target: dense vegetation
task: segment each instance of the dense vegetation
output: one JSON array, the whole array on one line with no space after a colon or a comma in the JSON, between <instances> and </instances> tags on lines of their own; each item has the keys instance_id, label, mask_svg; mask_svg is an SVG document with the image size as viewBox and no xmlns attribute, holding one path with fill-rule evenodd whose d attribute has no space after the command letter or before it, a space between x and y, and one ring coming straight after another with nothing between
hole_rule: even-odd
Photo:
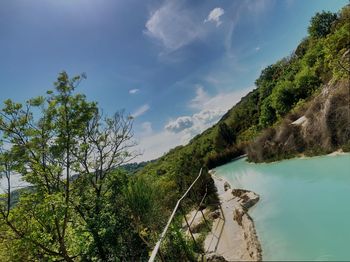
<instances>
[{"instance_id":1,"label":"dense vegetation","mask_svg":"<svg viewBox=\"0 0 350 262\"><path fill-rule=\"evenodd\" d=\"M267 128L258 139L251 143L248 149L248 158L253 161L270 161L292 157L299 154L314 155L328 153L338 149L348 150L350 143L350 85L349 81L350 67L350 7L346 6L338 15L327 12L317 13L312 19L309 28L309 36L302 41L292 55L265 69L256 83L260 90L261 110L258 127ZM301 116L306 116L307 122L302 125L291 124Z\"/></svg>"},{"instance_id":2,"label":"dense vegetation","mask_svg":"<svg viewBox=\"0 0 350 262\"><path fill-rule=\"evenodd\" d=\"M137 152L133 151L132 117L125 116L123 112L118 112L111 117L102 115L96 103L87 101L84 95L76 94L75 91L84 76L70 77L63 71L55 83L55 90L47 92L46 96L36 97L23 104L7 100L0 112L0 131L2 136L0 146L0 173L7 181L7 193L0 195L0 261L110 261L146 259L166 221L178 195L187 189L192 180L192 168L194 164L198 173L203 164L191 162L188 154L177 160L189 169L176 169L169 183L173 185L175 190L169 194L168 187L162 188L162 183L151 176L138 176L134 173L147 164L152 166L152 162L136 164L125 164L137 157ZM180 229L182 220L181 215L175 219L168 236L162 246L162 257L167 260L176 257L184 259L195 259L195 252L201 252L201 247L190 242ZM209 195L204 204L216 204L215 188L205 168L202 177L180 209L185 212L208 191ZM32 185L28 188L12 192L10 177L16 173L21 174L24 180ZM181 171L184 176L178 176Z\"/></svg>"},{"instance_id":3,"label":"dense vegetation","mask_svg":"<svg viewBox=\"0 0 350 262\"><path fill-rule=\"evenodd\" d=\"M346 6L337 14L326 12L317 13L311 20L309 28L309 36L303 39L291 55L263 69L260 76L255 83L257 88L242 98L240 102L227 112L218 123L201 134L192 139L188 145L175 148L156 162L146 167L142 172L147 173L161 174L165 177L172 176L172 171L167 171L179 166L178 156L190 155L195 163L205 164L211 168L226 162L243 153L247 145L269 128L280 124L287 115L296 112L304 106L318 94L321 86L342 81L347 81L349 76L350 24L350 7ZM195 165L193 170L198 170L199 165Z\"/></svg>"},{"instance_id":4,"label":"dense vegetation","mask_svg":"<svg viewBox=\"0 0 350 262\"><path fill-rule=\"evenodd\" d=\"M316 14L311 20L308 36L302 41L291 55L264 69L256 82L257 88L244 97L240 102L227 112L217 124L192 139L188 145L176 147L160 158L147 164L141 168L136 165L123 165L134 157L131 124L133 120L120 112L111 117L102 116L96 104L86 100L85 96L74 93L82 77L69 78L66 73L61 73L55 85L55 91L51 91L44 97L39 97L22 104L8 100L0 113L0 128L2 139L0 163L2 176L8 177L15 172L22 174L25 180L34 185L30 190L21 193L15 205L10 194L0 195L0 261L113 261L137 259L146 260L177 200L186 190L203 166L203 177L182 205L184 211L198 202L206 191L209 195L204 204L211 206L217 204L216 190L206 170L227 162L245 153L247 149L251 160L263 161L285 157L308 150L319 153L310 143L299 144L286 155L282 148L270 146L273 150L261 151L267 141L278 133L276 127L285 126L284 130L292 130L295 137L294 141L298 141L298 134L290 124L310 108L309 115L315 113L322 100L313 99L320 93L320 86L343 86L330 103L342 105L342 111L346 111L346 95L350 64L350 7L346 6L337 14L326 12ZM162 247L162 258L184 260L195 259L194 252L200 252L200 248L192 246L181 230L181 217L177 217ZM329 112L338 118L340 122L333 125L332 138L336 148L349 143L350 137L344 116L338 109ZM286 131L287 139L291 135Z\"/></svg>"},{"instance_id":5,"label":"dense vegetation","mask_svg":"<svg viewBox=\"0 0 350 262\"><path fill-rule=\"evenodd\" d=\"M2 174L7 178L16 172L21 174L26 181L32 184L31 190L20 191L19 201L13 206L14 194L10 194L11 185L8 178L8 190L1 199L0 206L0 261L27 261L40 260L51 261L98 260L107 261L125 257L147 257L145 244L139 236L133 217L132 205L125 205L126 201L132 203L128 197L132 188L128 184L129 177L121 169L115 169L135 156L130 149L133 145L131 125L132 119L125 117L123 113L117 113L112 117L103 117L95 104L87 101L85 96L73 93L83 77L70 78L64 72L59 75L54 91L49 91L47 96L34 98L22 104L7 100L4 107L0 112L0 128L2 135L2 143L0 161Z\"/></svg>"},{"instance_id":6,"label":"dense vegetation","mask_svg":"<svg viewBox=\"0 0 350 262\"><path fill-rule=\"evenodd\" d=\"M161 203L170 208L174 205L174 201L186 187L195 177L200 167L204 165L210 168L226 163L234 158L247 152L252 160L261 161L268 161L292 156L299 151L284 152L284 148L274 148L269 152L262 152L261 157L256 159L249 148L260 152L262 147L260 142L265 142L266 134L282 123L285 118L295 120L301 115L299 111L309 106L320 91L322 86L333 83L341 83L348 87L349 68L350 30L350 6L345 6L338 15L327 12L317 13L311 20L309 28L309 36L302 41L291 55L262 70L260 77L256 81L257 88L242 98L240 102L227 112L218 123L194 138L185 146L180 146L171 150L155 162L147 165L139 174L151 178L156 186L167 192L166 196ZM339 118L339 136L344 137L337 146L345 145L350 138L340 131L346 129L346 119ZM298 148L310 154L319 154L324 152L312 147L312 143L308 143ZM284 125L287 130L294 130L290 123ZM258 140L260 143L253 143Z\"/></svg>"}]
</instances>

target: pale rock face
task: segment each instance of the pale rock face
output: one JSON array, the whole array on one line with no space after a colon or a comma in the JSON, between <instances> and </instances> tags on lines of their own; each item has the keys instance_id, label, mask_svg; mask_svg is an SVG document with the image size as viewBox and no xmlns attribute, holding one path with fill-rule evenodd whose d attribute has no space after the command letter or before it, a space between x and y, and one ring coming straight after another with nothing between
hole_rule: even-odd
<instances>
[{"instance_id":1,"label":"pale rock face","mask_svg":"<svg viewBox=\"0 0 350 262\"><path fill-rule=\"evenodd\" d=\"M290 124L299 126L301 125L304 126L307 121L307 118L304 116L301 117L295 121Z\"/></svg>"},{"instance_id":2,"label":"pale rock face","mask_svg":"<svg viewBox=\"0 0 350 262\"><path fill-rule=\"evenodd\" d=\"M219 216L209 216L213 221L212 232L209 233L205 240L204 245L207 261L262 261L262 252L260 243L257 236L253 220L248 213L248 209L256 204L259 200L259 195L250 191L242 189L236 189L230 190L231 186L229 183L221 178L217 177L211 171L211 174L217 188L221 205L221 209L215 210L219 212Z\"/></svg>"},{"instance_id":3,"label":"pale rock face","mask_svg":"<svg viewBox=\"0 0 350 262\"><path fill-rule=\"evenodd\" d=\"M224 190L227 191L229 189L231 189L231 187L229 183L227 182L225 182L224 185Z\"/></svg>"}]
</instances>

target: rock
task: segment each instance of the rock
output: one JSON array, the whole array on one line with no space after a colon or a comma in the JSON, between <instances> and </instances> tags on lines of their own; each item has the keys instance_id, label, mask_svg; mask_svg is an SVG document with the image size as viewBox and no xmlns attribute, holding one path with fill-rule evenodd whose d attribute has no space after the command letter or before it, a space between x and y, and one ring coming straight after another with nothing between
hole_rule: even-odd
<instances>
[{"instance_id":1,"label":"rock","mask_svg":"<svg viewBox=\"0 0 350 262\"><path fill-rule=\"evenodd\" d=\"M227 262L227 261L224 257L219 255L215 253L209 253L211 254L207 254L206 257L206 261L209 262Z\"/></svg>"},{"instance_id":2,"label":"rock","mask_svg":"<svg viewBox=\"0 0 350 262\"><path fill-rule=\"evenodd\" d=\"M259 200L259 195L251 191L242 189L236 189L232 190L232 195L236 196L237 197L241 199L239 201L243 208L248 209L256 204Z\"/></svg>"},{"instance_id":3,"label":"rock","mask_svg":"<svg viewBox=\"0 0 350 262\"><path fill-rule=\"evenodd\" d=\"M238 208L237 207L234 211L234 214L233 218L238 224L238 225L242 226L242 218L244 214L244 211L242 209Z\"/></svg>"},{"instance_id":4,"label":"rock","mask_svg":"<svg viewBox=\"0 0 350 262\"><path fill-rule=\"evenodd\" d=\"M246 192L250 192L250 191L242 189L233 189L232 191L232 195L237 196L235 197L239 197L241 198L243 194L248 193Z\"/></svg>"},{"instance_id":5,"label":"rock","mask_svg":"<svg viewBox=\"0 0 350 262\"><path fill-rule=\"evenodd\" d=\"M230 184L226 181L225 180L224 186L224 190L227 191L228 189L232 189L231 188Z\"/></svg>"},{"instance_id":6,"label":"rock","mask_svg":"<svg viewBox=\"0 0 350 262\"><path fill-rule=\"evenodd\" d=\"M246 209L248 209L253 206L258 202L260 197L259 196L259 195L253 192L248 192L250 193L246 193L247 198L242 204L242 206Z\"/></svg>"},{"instance_id":7,"label":"rock","mask_svg":"<svg viewBox=\"0 0 350 262\"><path fill-rule=\"evenodd\" d=\"M233 218L237 223L237 224L243 228L244 232L244 238L246 241L246 248L249 254L250 258L254 261L262 261L262 251L260 243L257 236L253 220L248 213L248 209L256 204L259 200L259 195L251 191L246 190L242 189L232 189L232 195L239 198L238 202L240 206L235 208L233 212Z\"/></svg>"},{"instance_id":8,"label":"rock","mask_svg":"<svg viewBox=\"0 0 350 262\"><path fill-rule=\"evenodd\" d=\"M216 210L212 212L209 214L209 219L214 219L212 220L219 218L220 216L220 211L218 210Z\"/></svg>"},{"instance_id":9,"label":"rock","mask_svg":"<svg viewBox=\"0 0 350 262\"><path fill-rule=\"evenodd\" d=\"M247 214L244 217L243 226L245 227L245 231L244 236L246 240L247 246L247 250L249 254L253 261L262 261L262 252L261 245L258 239L255 228L254 223L251 217Z\"/></svg>"}]
</instances>

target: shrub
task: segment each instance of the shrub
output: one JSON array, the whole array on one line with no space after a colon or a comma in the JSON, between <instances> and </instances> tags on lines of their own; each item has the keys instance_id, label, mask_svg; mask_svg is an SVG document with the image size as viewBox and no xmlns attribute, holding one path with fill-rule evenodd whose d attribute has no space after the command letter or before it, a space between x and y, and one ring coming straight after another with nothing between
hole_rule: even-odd
<instances>
[{"instance_id":1,"label":"shrub","mask_svg":"<svg viewBox=\"0 0 350 262\"><path fill-rule=\"evenodd\" d=\"M325 37L327 35L331 32L331 28L333 23L337 20L337 16L335 13L327 12L324 11L320 13L316 13L316 14L311 20L309 28L308 26L308 31L311 36L317 38Z\"/></svg>"},{"instance_id":2,"label":"shrub","mask_svg":"<svg viewBox=\"0 0 350 262\"><path fill-rule=\"evenodd\" d=\"M272 106L276 111L277 116L281 117L282 116L286 114L292 107L295 102L295 90L291 81L281 81L283 82L279 82L271 95L271 100Z\"/></svg>"}]
</instances>

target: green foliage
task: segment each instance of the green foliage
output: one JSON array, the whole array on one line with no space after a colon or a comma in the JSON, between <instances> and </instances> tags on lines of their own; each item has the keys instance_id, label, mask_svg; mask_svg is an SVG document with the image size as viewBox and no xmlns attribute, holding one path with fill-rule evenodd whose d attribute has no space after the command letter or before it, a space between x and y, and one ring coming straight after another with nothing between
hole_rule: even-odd
<instances>
[{"instance_id":1,"label":"green foliage","mask_svg":"<svg viewBox=\"0 0 350 262\"><path fill-rule=\"evenodd\" d=\"M233 146L229 147L222 151L218 153L211 153L207 158L206 162L206 166L210 169L211 169L224 164L231 161L235 158L245 154L244 153L243 147L242 145L239 147Z\"/></svg>"},{"instance_id":2,"label":"green foliage","mask_svg":"<svg viewBox=\"0 0 350 262\"><path fill-rule=\"evenodd\" d=\"M299 72L296 76L295 81L295 86L296 90L295 94L298 99L304 99L310 97L314 92L320 85L321 81L312 70L305 68L304 70Z\"/></svg>"},{"instance_id":3,"label":"green foliage","mask_svg":"<svg viewBox=\"0 0 350 262\"><path fill-rule=\"evenodd\" d=\"M271 102L273 107L276 111L276 115L279 117L284 116L292 107L295 102L295 92L293 83L290 81L283 81L279 82L271 95Z\"/></svg>"},{"instance_id":4,"label":"green foliage","mask_svg":"<svg viewBox=\"0 0 350 262\"><path fill-rule=\"evenodd\" d=\"M216 150L220 150L225 149L225 148L230 146L234 143L236 139L235 135L233 131L225 122L221 122L218 126L217 134L215 138L215 146Z\"/></svg>"},{"instance_id":5,"label":"green foliage","mask_svg":"<svg viewBox=\"0 0 350 262\"><path fill-rule=\"evenodd\" d=\"M332 34L327 37L325 44L325 62L330 69L331 69L333 74L336 79L340 79L348 76L350 71L350 56L349 52L350 48L350 19L343 24L339 23L340 28ZM343 13L346 13L346 8ZM347 9L350 10L350 7Z\"/></svg>"},{"instance_id":6,"label":"green foliage","mask_svg":"<svg viewBox=\"0 0 350 262\"><path fill-rule=\"evenodd\" d=\"M187 261L196 261L196 253L200 252L189 236L185 236L182 230L181 231L181 226L179 222L172 224L170 228L166 239L163 244L162 249L164 252L164 257L166 260Z\"/></svg>"},{"instance_id":7,"label":"green foliage","mask_svg":"<svg viewBox=\"0 0 350 262\"><path fill-rule=\"evenodd\" d=\"M139 176L134 178L129 181L128 187L124 190L125 199L127 204L130 209L132 219L136 229L137 229L139 233L145 240L147 231L155 232L161 220L164 220L162 213L160 204L158 200L159 196L159 193L154 185L143 176Z\"/></svg>"},{"instance_id":8,"label":"green foliage","mask_svg":"<svg viewBox=\"0 0 350 262\"><path fill-rule=\"evenodd\" d=\"M245 130L246 131L241 132L238 138L237 139L237 144L243 144L247 143L252 140L259 135L260 131L258 126L256 125L252 125L252 126Z\"/></svg>"},{"instance_id":9,"label":"green foliage","mask_svg":"<svg viewBox=\"0 0 350 262\"><path fill-rule=\"evenodd\" d=\"M304 38L301 42L297 47L295 51L295 55L296 54L298 58L302 58L305 54L309 47L310 43L310 39L308 38Z\"/></svg>"},{"instance_id":10,"label":"green foliage","mask_svg":"<svg viewBox=\"0 0 350 262\"><path fill-rule=\"evenodd\" d=\"M16 205L12 205L14 195L8 192L5 197L0 199L0 225L3 229L1 246L9 247L0 256L6 256L10 252L21 252L21 255L13 253L13 258L31 262L35 258L47 261L65 260L114 261L129 257L147 257L147 248L132 225L131 208L125 205L124 189L128 183L128 177L115 169L133 156L127 150L131 145L131 119L118 112L111 118L101 116L95 102L87 102L85 95L75 94L75 90L84 76L69 78L66 72L61 72L55 85L55 91L48 92L47 96L30 99L25 105L7 100L0 114L0 130L10 149L2 148L0 156L0 172L5 172L7 176L15 172L22 174L24 180L32 184L32 190L26 190L21 193Z\"/></svg>"},{"instance_id":11,"label":"green foliage","mask_svg":"<svg viewBox=\"0 0 350 262\"><path fill-rule=\"evenodd\" d=\"M259 120L259 125L263 128L265 128L272 125L276 120L277 119L276 115L276 111L274 107L272 105L272 97L269 96L269 97L264 100L261 106L261 108Z\"/></svg>"},{"instance_id":12,"label":"green foliage","mask_svg":"<svg viewBox=\"0 0 350 262\"><path fill-rule=\"evenodd\" d=\"M316 13L316 14L311 20L309 28L308 26L308 31L311 36L317 38L319 38L327 36L331 31L331 27L337 18L337 16L335 13L327 12L324 11L320 13Z\"/></svg>"}]
</instances>

